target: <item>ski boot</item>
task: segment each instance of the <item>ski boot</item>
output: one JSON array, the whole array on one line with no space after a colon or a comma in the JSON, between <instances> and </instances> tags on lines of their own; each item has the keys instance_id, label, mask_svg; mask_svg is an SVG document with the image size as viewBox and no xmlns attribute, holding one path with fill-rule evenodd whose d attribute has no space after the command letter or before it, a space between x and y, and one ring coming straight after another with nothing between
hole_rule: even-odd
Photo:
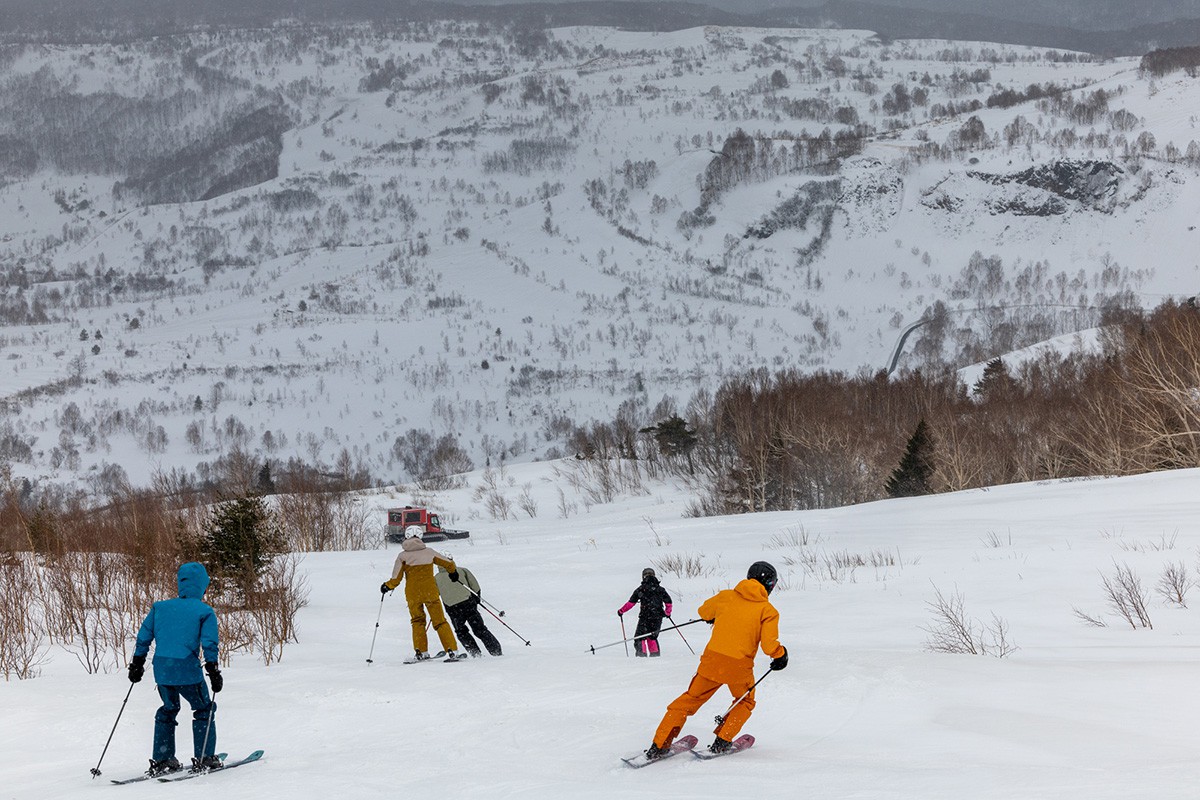
<instances>
[{"instance_id":1,"label":"ski boot","mask_svg":"<svg viewBox=\"0 0 1200 800\"><path fill-rule=\"evenodd\" d=\"M176 772L182 769L182 765L176 758L172 757L167 759L157 760L151 759L147 774L151 776L158 776L170 773Z\"/></svg>"},{"instance_id":2,"label":"ski boot","mask_svg":"<svg viewBox=\"0 0 1200 800\"><path fill-rule=\"evenodd\" d=\"M193 772L210 771L223 768L222 760L213 754L202 758L197 758L193 757L191 771Z\"/></svg>"},{"instance_id":3,"label":"ski boot","mask_svg":"<svg viewBox=\"0 0 1200 800\"><path fill-rule=\"evenodd\" d=\"M732 742L719 737L718 736L708 748L711 753L717 754L726 753L732 749Z\"/></svg>"},{"instance_id":4,"label":"ski boot","mask_svg":"<svg viewBox=\"0 0 1200 800\"><path fill-rule=\"evenodd\" d=\"M450 651L447 656L446 661L455 661L464 660L469 658L468 654L457 651Z\"/></svg>"},{"instance_id":5,"label":"ski boot","mask_svg":"<svg viewBox=\"0 0 1200 800\"><path fill-rule=\"evenodd\" d=\"M653 761L666 755L670 749L670 745L661 748L652 742L651 746L644 751L647 759Z\"/></svg>"}]
</instances>

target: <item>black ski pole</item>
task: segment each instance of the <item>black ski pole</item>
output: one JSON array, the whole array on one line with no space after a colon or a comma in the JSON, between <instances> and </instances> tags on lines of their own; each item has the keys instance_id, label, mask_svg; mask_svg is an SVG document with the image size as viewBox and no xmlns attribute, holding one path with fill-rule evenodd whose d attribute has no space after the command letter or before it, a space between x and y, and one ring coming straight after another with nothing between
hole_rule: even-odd
<instances>
[{"instance_id":1,"label":"black ski pole","mask_svg":"<svg viewBox=\"0 0 1200 800\"><path fill-rule=\"evenodd\" d=\"M656 635L652 632L644 634L599 646L591 646L588 650L594 654L596 651L624 643L633 641L635 642L646 637ZM659 633L680 628L700 622L705 621L701 619L695 619L687 622L676 624L670 627L660 629Z\"/></svg>"},{"instance_id":2,"label":"black ski pole","mask_svg":"<svg viewBox=\"0 0 1200 800\"><path fill-rule=\"evenodd\" d=\"M387 595L381 593L381 602L373 636L371 646L367 660L366 660L368 664L373 663L372 657L381 618L383 607L383 602Z\"/></svg>"},{"instance_id":3,"label":"black ski pole","mask_svg":"<svg viewBox=\"0 0 1200 800\"><path fill-rule=\"evenodd\" d=\"M123 712L135 684L131 681L129 689L123 701L116 720L108 738L96 767L91 769L91 773L94 778L101 775L100 766L106 753L120 718Z\"/></svg>"},{"instance_id":4,"label":"black ski pole","mask_svg":"<svg viewBox=\"0 0 1200 800\"><path fill-rule=\"evenodd\" d=\"M629 653L628 642L626 631L623 620L623 614L618 613L619 618L622 632L622 641L625 642L625 648L626 656L629 657Z\"/></svg>"},{"instance_id":5,"label":"black ski pole","mask_svg":"<svg viewBox=\"0 0 1200 800\"><path fill-rule=\"evenodd\" d=\"M730 712L750 694L769 674L775 670L768 669L766 673L755 682L742 696L738 697L724 714L718 715L714 718L717 726L714 730L714 734L718 731Z\"/></svg>"},{"instance_id":6,"label":"black ski pole","mask_svg":"<svg viewBox=\"0 0 1200 800\"><path fill-rule=\"evenodd\" d=\"M498 621L502 625L524 642L525 646L531 646L531 642L522 636L514 630L486 605L480 595L469 587L464 584L460 584L465 588L480 601L482 607ZM503 610L499 613L503 616Z\"/></svg>"},{"instance_id":7,"label":"black ski pole","mask_svg":"<svg viewBox=\"0 0 1200 800\"><path fill-rule=\"evenodd\" d=\"M205 733L201 749L201 765L204 759L209 754L207 753L210 733L216 709L215 700L215 696L210 696L210 705L209 714L206 726ZM200 764L196 764L198 769ZM215 744L213 749L215 752Z\"/></svg>"},{"instance_id":8,"label":"black ski pole","mask_svg":"<svg viewBox=\"0 0 1200 800\"><path fill-rule=\"evenodd\" d=\"M676 629L688 648L690 652L694 655L695 653L694 649L691 646L682 633L677 627ZM673 626L675 624L672 618L668 614L667 618L671 621Z\"/></svg>"}]
</instances>

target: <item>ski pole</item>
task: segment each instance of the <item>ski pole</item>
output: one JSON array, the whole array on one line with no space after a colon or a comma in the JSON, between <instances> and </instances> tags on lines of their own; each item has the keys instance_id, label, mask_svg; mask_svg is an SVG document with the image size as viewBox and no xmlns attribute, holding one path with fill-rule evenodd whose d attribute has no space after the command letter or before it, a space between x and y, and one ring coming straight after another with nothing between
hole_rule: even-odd
<instances>
[{"instance_id":1,"label":"ski pole","mask_svg":"<svg viewBox=\"0 0 1200 800\"><path fill-rule=\"evenodd\" d=\"M729 713L751 693L769 674L775 670L768 669L742 696L738 697L724 714L715 716L717 727L714 731L715 734L720 729Z\"/></svg>"},{"instance_id":2,"label":"ski pole","mask_svg":"<svg viewBox=\"0 0 1200 800\"><path fill-rule=\"evenodd\" d=\"M618 615L619 617L622 633L622 641L625 642L625 648L626 656L629 657L628 639L626 637L626 631L623 619L623 615L619 613Z\"/></svg>"},{"instance_id":3,"label":"ski pole","mask_svg":"<svg viewBox=\"0 0 1200 800\"><path fill-rule=\"evenodd\" d=\"M482 607L498 621L502 625L523 641L526 646L531 646L531 642L523 637L509 626L500 618L505 612L501 611L499 616L484 604L482 597L468 586L460 584L465 588L480 601Z\"/></svg>"},{"instance_id":4,"label":"ski pole","mask_svg":"<svg viewBox=\"0 0 1200 800\"><path fill-rule=\"evenodd\" d=\"M498 608L493 604L484 599L476 593L476 596L479 600L484 606L489 608L497 613L499 617L505 617L505 611ZM469 587L466 588L470 591Z\"/></svg>"},{"instance_id":5,"label":"ski pole","mask_svg":"<svg viewBox=\"0 0 1200 800\"><path fill-rule=\"evenodd\" d=\"M682 633L683 632L677 628L676 629L688 648L690 652L694 655L695 653L694 649L691 646ZM673 625L675 624L672 618L668 614L667 618L671 621Z\"/></svg>"},{"instance_id":6,"label":"ski pole","mask_svg":"<svg viewBox=\"0 0 1200 800\"><path fill-rule=\"evenodd\" d=\"M527 640L508 625L498 616L485 606L483 608L496 619L502 625L523 641L526 646L531 646L531 642Z\"/></svg>"},{"instance_id":7,"label":"ski pole","mask_svg":"<svg viewBox=\"0 0 1200 800\"><path fill-rule=\"evenodd\" d=\"M208 755L207 751L209 747L209 734L211 730L213 718L216 710L215 698L210 695L210 705L209 714L206 726L205 733L201 750L201 761ZM215 745L213 749L215 750Z\"/></svg>"},{"instance_id":8,"label":"ski pole","mask_svg":"<svg viewBox=\"0 0 1200 800\"><path fill-rule=\"evenodd\" d=\"M387 595L381 595L381 601L371 645L370 651L366 662L369 664L373 663L372 657L381 618L383 607L383 602Z\"/></svg>"},{"instance_id":9,"label":"ski pole","mask_svg":"<svg viewBox=\"0 0 1200 800\"><path fill-rule=\"evenodd\" d=\"M646 637L654 635L652 631L651 633L644 634L599 646L591 646L588 650L594 654L598 650L615 646L624 642L637 641ZM684 623L676 624L670 627L660 629L659 633L680 628L701 622L706 620L699 619L695 619Z\"/></svg>"},{"instance_id":10,"label":"ski pole","mask_svg":"<svg viewBox=\"0 0 1200 800\"><path fill-rule=\"evenodd\" d=\"M101 775L100 766L106 753L120 718L123 712L135 684L131 681L129 689L123 701L116 720L107 740L97 765L90 770L94 780L94 778Z\"/></svg>"}]
</instances>

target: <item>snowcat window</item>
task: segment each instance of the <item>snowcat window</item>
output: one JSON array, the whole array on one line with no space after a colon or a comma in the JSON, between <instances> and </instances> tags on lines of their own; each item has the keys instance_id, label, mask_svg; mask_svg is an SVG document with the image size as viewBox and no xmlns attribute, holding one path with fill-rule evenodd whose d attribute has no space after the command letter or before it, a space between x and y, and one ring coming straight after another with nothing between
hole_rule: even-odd
<instances>
[{"instance_id":1,"label":"snowcat window","mask_svg":"<svg viewBox=\"0 0 1200 800\"><path fill-rule=\"evenodd\" d=\"M403 514L398 512L394 512L389 515L389 523L395 525L399 525L403 524Z\"/></svg>"},{"instance_id":2,"label":"snowcat window","mask_svg":"<svg viewBox=\"0 0 1200 800\"><path fill-rule=\"evenodd\" d=\"M421 520L421 513L418 511L410 511L405 513L404 518L405 524L420 524Z\"/></svg>"},{"instance_id":3,"label":"snowcat window","mask_svg":"<svg viewBox=\"0 0 1200 800\"><path fill-rule=\"evenodd\" d=\"M429 517L429 522L430 526L435 527L440 527L440 524L437 515L431 514Z\"/></svg>"}]
</instances>

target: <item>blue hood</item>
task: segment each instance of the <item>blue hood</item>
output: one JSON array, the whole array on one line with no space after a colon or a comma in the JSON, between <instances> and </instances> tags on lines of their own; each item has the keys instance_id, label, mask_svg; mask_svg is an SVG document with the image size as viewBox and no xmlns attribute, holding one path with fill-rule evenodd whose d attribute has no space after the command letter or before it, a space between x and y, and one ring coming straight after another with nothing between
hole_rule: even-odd
<instances>
[{"instance_id":1,"label":"blue hood","mask_svg":"<svg viewBox=\"0 0 1200 800\"><path fill-rule=\"evenodd\" d=\"M211 580L203 564L196 562L189 562L181 565L177 573L178 595L182 598L202 598Z\"/></svg>"}]
</instances>

